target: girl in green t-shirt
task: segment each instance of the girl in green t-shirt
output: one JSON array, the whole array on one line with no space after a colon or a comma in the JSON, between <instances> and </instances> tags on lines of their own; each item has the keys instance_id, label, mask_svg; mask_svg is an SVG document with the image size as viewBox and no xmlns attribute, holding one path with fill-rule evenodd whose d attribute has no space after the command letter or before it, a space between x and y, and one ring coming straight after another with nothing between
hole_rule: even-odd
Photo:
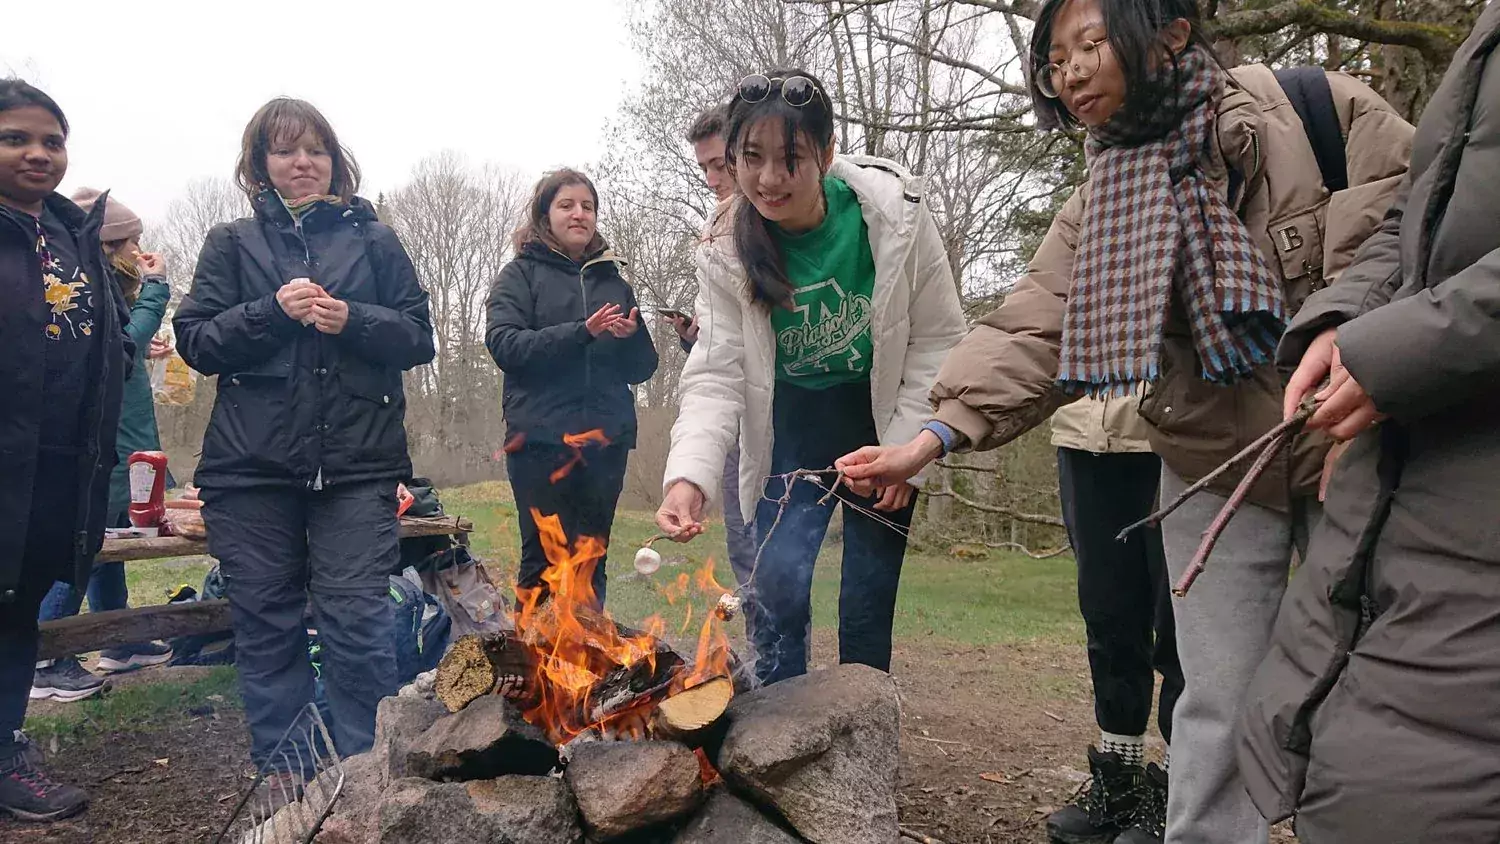
<instances>
[{"instance_id":1,"label":"girl in green t-shirt","mask_svg":"<svg viewBox=\"0 0 1500 844\"><path fill-rule=\"evenodd\" d=\"M844 546L840 612L840 660L889 670L894 603L914 501L914 486L902 482L861 497L841 488L834 499L812 481L788 479L797 468L824 469L853 446L904 441L917 433L928 414L926 396L946 353L966 331L952 272L919 180L890 160L835 155L832 104L822 84L804 71L788 69L747 76L727 107L726 160L739 190L731 208L718 218L698 252L701 334L681 379L682 408L674 430L658 524L681 542L700 534L703 511L737 433L742 447L739 482L744 517L755 522L760 558L745 588L758 676L766 683L806 673L812 571L835 505L844 506Z\"/></svg>"}]
</instances>

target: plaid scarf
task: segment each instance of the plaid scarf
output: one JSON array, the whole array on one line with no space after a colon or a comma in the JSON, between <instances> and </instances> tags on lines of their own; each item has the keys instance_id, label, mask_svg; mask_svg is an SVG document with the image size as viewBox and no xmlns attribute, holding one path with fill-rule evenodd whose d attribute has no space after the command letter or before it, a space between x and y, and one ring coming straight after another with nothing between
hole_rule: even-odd
<instances>
[{"instance_id":1,"label":"plaid scarf","mask_svg":"<svg viewBox=\"0 0 1500 844\"><path fill-rule=\"evenodd\" d=\"M1149 115L1118 114L1105 125L1091 131L1085 146L1092 178L1065 317L1058 386L1070 394L1119 394L1160 377L1163 331L1174 293L1187 313L1203 379L1224 384L1271 360L1284 327L1285 308L1279 277L1269 268L1244 225L1203 171L1216 153L1216 113L1222 97L1223 72L1202 49L1191 48L1158 73L1159 107Z\"/></svg>"}]
</instances>

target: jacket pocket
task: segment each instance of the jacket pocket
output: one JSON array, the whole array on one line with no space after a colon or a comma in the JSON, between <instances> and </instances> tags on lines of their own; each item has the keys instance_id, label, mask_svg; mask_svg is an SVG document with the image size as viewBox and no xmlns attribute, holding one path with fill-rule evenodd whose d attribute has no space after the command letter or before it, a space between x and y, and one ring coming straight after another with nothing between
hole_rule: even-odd
<instances>
[{"instance_id":1,"label":"jacket pocket","mask_svg":"<svg viewBox=\"0 0 1500 844\"><path fill-rule=\"evenodd\" d=\"M1159 380L1150 386L1140 402L1139 414L1150 426L1153 449L1176 474L1190 480L1200 478L1237 450L1237 407L1234 387L1211 383L1198 376L1196 355L1186 338L1167 337L1163 350L1163 371Z\"/></svg>"},{"instance_id":2,"label":"jacket pocket","mask_svg":"<svg viewBox=\"0 0 1500 844\"><path fill-rule=\"evenodd\" d=\"M215 468L225 464L254 472L283 468L291 450L292 396L291 360L278 358L257 367L220 376L215 405L205 438L203 462Z\"/></svg>"},{"instance_id":3,"label":"jacket pocket","mask_svg":"<svg viewBox=\"0 0 1500 844\"><path fill-rule=\"evenodd\" d=\"M1324 225L1329 206L1326 202L1309 209L1274 220L1267 225L1267 232L1275 252L1275 256L1269 256L1272 268L1281 273L1289 314L1295 314L1310 295L1325 286L1324 279Z\"/></svg>"},{"instance_id":4,"label":"jacket pocket","mask_svg":"<svg viewBox=\"0 0 1500 844\"><path fill-rule=\"evenodd\" d=\"M391 369L363 366L350 366L347 361L339 376L339 393L326 411L330 425L328 440L334 447L325 451L325 461L332 464L329 469L343 473L358 469L361 462L384 466L403 459L406 453L404 418L405 401L399 373Z\"/></svg>"}]
</instances>

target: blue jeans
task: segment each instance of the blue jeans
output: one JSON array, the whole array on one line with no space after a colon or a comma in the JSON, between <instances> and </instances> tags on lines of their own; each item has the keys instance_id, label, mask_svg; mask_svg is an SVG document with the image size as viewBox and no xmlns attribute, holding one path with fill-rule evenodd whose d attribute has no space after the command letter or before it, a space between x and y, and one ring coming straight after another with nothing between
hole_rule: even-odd
<instances>
[{"instance_id":1,"label":"blue jeans","mask_svg":"<svg viewBox=\"0 0 1500 844\"><path fill-rule=\"evenodd\" d=\"M128 593L123 562L96 563L85 593L92 613L126 608L128 604ZM42 603L38 620L43 622L75 616L80 612L85 595L68 583L59 581L54 583Z\"/></svg>"},{"instance_id":2,"label":"blue jeans","mask_svg":"<svg viewBox=\"0 0 1500 844\"><path fill-rule=\"evenodd\" d=\"M849 505L870 511L876 501L839 490L837 498L821 503L827 492L805 480L795 480L789 501L776 524L785 482L776 476L768 481L754 520L758 538L765 546L746 605L747 626L756 651L755 673L766 684L806 673L811 622L811 590L815 566L834 508L843 502L844 539L839 600L839 663L859 663L889 672L896 595L907 542L905 534ZM878 442L870 404L870 384L863 381L814 390L778 383L773 408L773 475L782 475L798 468L825 468L847 452ZM903 530L910 525L916 497L899 512L878 515Z\"/></svg>"}]
</instances>

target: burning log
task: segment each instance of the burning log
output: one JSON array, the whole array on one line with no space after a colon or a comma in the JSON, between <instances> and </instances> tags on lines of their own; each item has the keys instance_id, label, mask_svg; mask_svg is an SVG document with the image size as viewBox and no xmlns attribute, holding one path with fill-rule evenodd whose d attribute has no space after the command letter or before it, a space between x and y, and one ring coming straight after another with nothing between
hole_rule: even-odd
<instances>
[{"instance_id":1,"label":"burning log","mask_svg":"<svg viewBox=\"0 0 1500 844\"><path fill-rule=\"evenodd\" d=\"M471 634L458 639L438 664L435 688L436 697L452 712L457 712L479 697L493 692L500 693L525 708L527 696L525 684L536 672L535 652L521 644L511 635L502 633L488 636Z\"/></svg>"},{"instance_id":2,"label":"burning log","mask_svg":"<svg viewBox=\"0 0 1500 844\"><path fill-rule=\"evenodd\" d=\"M693 749L699 747L724 714L734 694L734 685L728 678L718 677L669 697L657 705L652 722L652 728L656 735L678 741Z\"/></svg>"}]
</instances>

